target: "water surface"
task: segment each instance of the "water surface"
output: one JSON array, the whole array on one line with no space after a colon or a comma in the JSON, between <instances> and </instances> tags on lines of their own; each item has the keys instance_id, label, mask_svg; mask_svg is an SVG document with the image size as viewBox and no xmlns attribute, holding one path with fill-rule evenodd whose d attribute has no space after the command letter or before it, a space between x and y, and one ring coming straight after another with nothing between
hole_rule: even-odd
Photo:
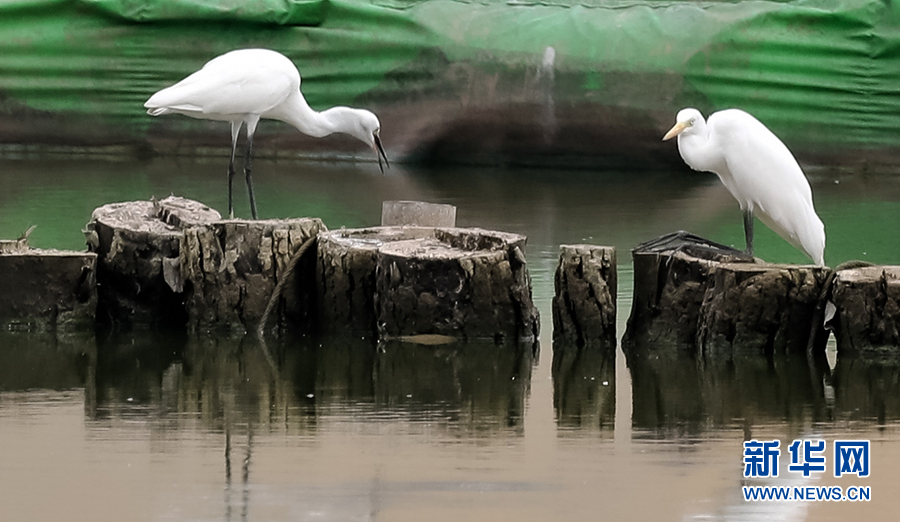
<instances>
[{"instance_id":1,"label":"water surface","mask_svg":"<svg viewBox=\"0 0 900 522\"><path fill-rule=\"evenodd\" d=\"M329 338L259 342L254 339L185 338L150 332L111 335L0 333L0 519L120 521L439 520L895 520L900 479L900 363L842 359L830 353L830 365L793 358L742 357L701 365L689 360L651 360L628 368L620 351L613 360L594 354L552 353L550 303L559 244L583 242L616 246L619 254L619 335L623 333L631 301L630 249L639 242L682 228L740 248L743 240L740 210L714 176L681 172L594 172L460 168L420 169L396 165L383 176L373 164L257 160L255 178L260 217L318 216L331 228L377 225L383 199L413 199L457 205L459 224L527 234L527 256L543 328L539 350L476 344L425 346ZM181 194L225 211L225 169L220 159L158 159L151 162L21 154L0 158L0 237L11 238L36 223L30 243L43 248L83 249L81 230L95 207L110 202ZM874 475L866 479L835 478L829 473L805 479L784 472L779 484L871 486L874 500L864 503L748 503L741 500L743 440L780 439L784 447L796 438L871 439ZM831 266L851 258L900 264L900 245L892 224L900 222L900 181L809 168L817 207L828 232L826 258ZM759 225L756 254L770 261L805 262L803 255ZM236 212L250 215L243 186L236 181Z\"/></svg>"}]
</instances>

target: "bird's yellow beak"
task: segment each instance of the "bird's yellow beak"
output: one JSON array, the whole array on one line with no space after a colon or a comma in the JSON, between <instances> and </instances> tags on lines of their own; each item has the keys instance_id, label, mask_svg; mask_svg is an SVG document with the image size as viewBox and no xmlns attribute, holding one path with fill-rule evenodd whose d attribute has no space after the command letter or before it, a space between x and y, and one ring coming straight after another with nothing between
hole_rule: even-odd
<instances>
[{"instance_id":1,"label":"bird's yellow beak","mask_svg":"<svg viewBox=\"0 0 900 522\"><path fill-rule=\"evenodd\" d=\"M664 142L678 135L683 132L686 128L690 126L689 123L683 122L678 122L666 133L662 139Z\"/></svg>"}]
</instances>

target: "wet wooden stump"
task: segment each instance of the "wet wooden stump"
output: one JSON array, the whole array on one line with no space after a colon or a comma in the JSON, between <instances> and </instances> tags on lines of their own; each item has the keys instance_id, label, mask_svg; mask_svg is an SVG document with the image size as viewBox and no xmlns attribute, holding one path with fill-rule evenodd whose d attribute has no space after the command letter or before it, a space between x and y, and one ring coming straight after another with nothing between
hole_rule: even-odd
<instances>
[{"instance_id":1,"label":"wet wooden stump","mask_svg":"<svg viewBox=\"0 0 900 522\"><path fill-rule=\"evenodd\" d=\"M375 276L378 252L381 247L390 242L424 238L433 236L433 229L414 227L374 227L362 229L341 229L320 234L318 238L316 278L320 330L328 333L339 333L348 332L362 336L374 337L377 331L375 302Z\"/></svg>"},{"instance_id":2,"label":"wet wooden stump","mask_svg":"<svg viewBox=\"0 0 900 522\"><path fill-rule=\"evenodd\" d=\"M823 316L816 310L825 304L822 298L830 269L805 265L772 265L752 261L738 251L710 243L699 244L678 242L634 250L634 301L623 343L626 354L666 351L696 354L728 354L739 351L780 352L806 351L809 346L821 351L827 338L821 326Z\"/></svg>"},{"instance_id":3,"label":"wet wooden stump","mask_svg":"<svg viewBox=\"0 0 900 522\"><path fill-rule=\"evenodd\" d=\"M94 253L36 249L27 248L27 243L20 243L20 247L3 249L7 252L0 254L0 328L7 330L25 330L71 332L93 329L97 303L96 273L97 257Z\"/></svg>"},{"instance_id":4,"label":"wet wooden stump","mask_svg":"<svg viewBox=\"0 0 900 522\"><path fill-rule=\"evenodd\" d=\"M835 329L838 353L845 354L856 353L878 355L900 356L900 266L872 266L837 271L832 290L832 300L836 308L833 322Z\"/></svg>"},{"instance_id":5,"label":"wet wooden stump","mask_svg":"<svg viewBox=\"0 0 900 522\"><path fill-rule=\"evenodd\" d=\"M552 303L554 349L596 347L614 351L616 346L616 302L617 292L616 253L613 247L586 245L562 245L557 269L555 275L555 296Z\"/></svg>"},{"instance_id":6,"label":"wet wooden stump","mask_svg":"<svg viewBox=\"0 0 900 522\"><path fill-rule=\"evenodd\" d=\"M466 339L492 339L496 341L536 340L539 324L537 311L532 302L530 281L523 253L525 238L519 235L476 229L409 227L377 227L368 229L333 231L319 236L319 298L323 329L327 331L353 330L363 335L377 336L384 339L428 335L443 335Z\"/></svg>"},{"instance_id":7,"label":"wet wooden stump","mask_svg":"<svg viewBox=\"0 0 900 522\"><path fill-rule=\"evenodd\" d=\"M179 257L182 231L185 227L221 219L219 213L198 202L172 196L159 201L137 201L109 204L95 210L85 230L89 250L98 256L97 274L98 290L98 322L124 327L143 326L184 326L185 316L181 288Z\"/></svg>"},{"instance_id":8,"label":"wet wooden stump","mask_svg":"<svg viewBox=\"0 0 900 522\"><path fill-rule=\"evenodd\" d=\"M823 294L831 269L809 265L760 264L738 263L719 263L714 266L699 314L697 341L702 353L715 355L740 350L764 353L805 353L809 347L816 353L824 353L828 335L823 326L825 316L816 309L824 304Z\"/></svg>"},{"instance_id":9,"label":"wet wooden stump","mask_svg":"<svg viewBox=\"0 0 900 522\"><path fill-rule=\"evenodd\" d=\"M280 298L276 319L271 320L268 325L308 332L314 318L314 253L305 256L290 274L286 270L293 254L307 241L326 229L319 218L299 218L295 219L251 221L237 220L218 221L185 228L180 244L179 259L183 280L188 332L214 330L238 333L256 330L278 283L283 277L290 277Z\"/></svg>"}]
</instances>

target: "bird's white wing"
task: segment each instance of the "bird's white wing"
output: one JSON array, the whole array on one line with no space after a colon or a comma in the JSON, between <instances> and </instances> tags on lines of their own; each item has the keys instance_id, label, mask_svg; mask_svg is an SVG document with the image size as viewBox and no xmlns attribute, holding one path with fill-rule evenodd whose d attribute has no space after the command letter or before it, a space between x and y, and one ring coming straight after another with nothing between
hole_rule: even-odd
<instances>
[{"instance_id":1,"label":"bird's white wing","mask_svg":"<svg viewBox=\"0 0 900 522\"><path fill-rule=\"evenodd\" d=\"M734 188L732 192L744 208L751 208L770 227L790 243L802 250L816 260L824 249L824 227L814 210L810 186L796 160L781 140L760 122L747 113L737 110L725 110L712 115L709 122L711 132L718 140L733 180Z\"/></svg>"},{"instance_id":2,"label":"bird's white wing","mask_svg":"<svg viewBox=\"0 0 900 522\"><path fill-rule=\"evenodd\" d=\"M186 112L194 112L206 115L224 115L257 114L265 113L285 100L292 90L299 90L299 76L293 68L293 72L266 61L259 63L236 63L222 59L225 55L207 63L202 69L192 74L180 82L155 94L145 105L149 108L164 108Z\"/></svg>"}]
</instances>

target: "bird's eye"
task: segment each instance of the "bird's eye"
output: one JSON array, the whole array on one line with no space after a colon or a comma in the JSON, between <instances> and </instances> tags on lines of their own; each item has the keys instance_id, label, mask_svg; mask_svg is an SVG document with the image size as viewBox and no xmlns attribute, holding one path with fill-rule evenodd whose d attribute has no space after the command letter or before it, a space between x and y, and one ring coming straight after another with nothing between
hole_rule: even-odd
<instances>
[{"instance_id":1,"label":"bird's eye","mask_svg":"<svg viewBox=\"0 0 900 522\"><path fill-rule=\"evenodd\" d=\"M695 123L696 119L694 118L692 118L689 123L693 126Z\"/></svg>"}]
</instances>

